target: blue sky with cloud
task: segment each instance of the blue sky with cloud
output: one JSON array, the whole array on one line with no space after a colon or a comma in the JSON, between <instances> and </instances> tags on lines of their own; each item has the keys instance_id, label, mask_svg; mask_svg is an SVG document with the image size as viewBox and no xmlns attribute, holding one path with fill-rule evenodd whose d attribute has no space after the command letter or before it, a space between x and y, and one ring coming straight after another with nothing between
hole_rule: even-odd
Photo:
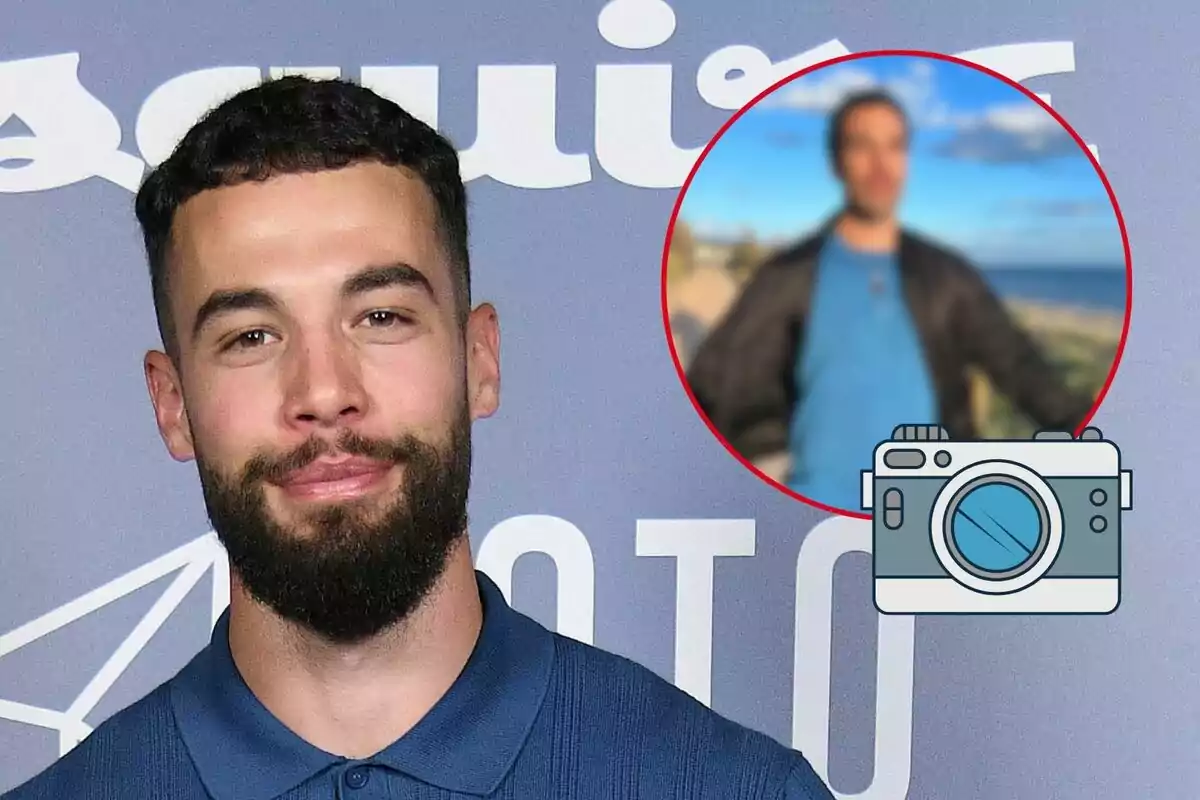
<instances>
[{"instance_id":1,"label":"blue sky with cloud","mask_svg":"<svg viewBox=\"0 0 1200 800\"><path fill-rule=\"evenodd\" d=\"M839 206L841 191L830 171L825 146L828 113L848 92L881 86L891 91L908 108L914 127L908 186L900 213L905 224L960 249L984 266L1124 266L1123 247L1116 218L1103 184L1083 150L1049 113L1017 89L978 70L937 59L891 56L851 60L806 74L764 99L729 128L698 169L680 213L702 236L731 237L748 230L767 240L801 236Z\"/></svg>"}]
</instances>

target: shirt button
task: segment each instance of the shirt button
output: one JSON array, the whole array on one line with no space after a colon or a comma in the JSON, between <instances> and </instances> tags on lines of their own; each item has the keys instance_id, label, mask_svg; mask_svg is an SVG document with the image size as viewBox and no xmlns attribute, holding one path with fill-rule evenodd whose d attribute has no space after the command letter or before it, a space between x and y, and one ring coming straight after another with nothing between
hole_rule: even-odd
<instances>
[{"instance_id":1,"label":"shirt button","mask_svg":"<svg viewBox=\"0 0 1200 800\"><path fill-rule=\"evenodd\" d=\"M345 781L348 787L355 790L361 789L368 783L369 777L369 773L363 768L356 767L347 771L345 775Z\"/></svg>"}]
</instances>

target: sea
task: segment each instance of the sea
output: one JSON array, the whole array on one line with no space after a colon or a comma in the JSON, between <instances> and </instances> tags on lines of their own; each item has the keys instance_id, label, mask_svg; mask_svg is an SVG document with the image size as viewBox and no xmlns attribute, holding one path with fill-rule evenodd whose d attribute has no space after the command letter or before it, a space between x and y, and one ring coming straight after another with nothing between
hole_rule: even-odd
<instances>
[{"instance_id":1,"label":"sea","mask_svg":"<svg viewBox=\"0 0 1200 800\"><path fill-rule=\"evenodd\" d=\"M1112 267L1100 266L1022 266L987 266L982 270L994 291L1004 299L1023 300L1124 314L1126 306L1126 272L1123 266Z\"/></svg>"}]
</instances>

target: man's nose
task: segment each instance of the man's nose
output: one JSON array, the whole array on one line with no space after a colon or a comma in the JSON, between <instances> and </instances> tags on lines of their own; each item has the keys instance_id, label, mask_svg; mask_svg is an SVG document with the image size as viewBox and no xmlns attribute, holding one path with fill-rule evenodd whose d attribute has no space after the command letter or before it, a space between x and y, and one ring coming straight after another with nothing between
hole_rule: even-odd
<instances>
[{"instance_id":1,"label":"man's nose","mask_svg":"<svg viewBox=\"0 0 1200 800\"><path fill-rule=\"evenodd\" d=\"M352 347L335 336L309 337L291 353L284 412L289 424L309 427L328 428L342 425L362 417L367 411L367 397L362 381L361 371Z\"/></svg>"}]
</instances>

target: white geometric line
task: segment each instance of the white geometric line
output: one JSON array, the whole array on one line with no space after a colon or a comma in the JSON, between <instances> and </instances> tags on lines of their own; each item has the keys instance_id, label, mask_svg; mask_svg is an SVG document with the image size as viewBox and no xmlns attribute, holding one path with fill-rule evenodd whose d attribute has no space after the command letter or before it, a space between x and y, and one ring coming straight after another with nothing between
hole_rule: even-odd
<instances>
[{"instance_id":1,"label":"white geometric line","mask_svg":"<svg viewBox=\"0 0 1200 800\"><path fill-rule=\"evenodd\" d=\"M181 571L91 679L65 713L0 698L0 718L59 731L59 756L65 755L88 736L93 730L83 718L89 714L195 586L210 566L214 572L210 610L213 627L229 603L230 575L225 552L215 532L210 532L155 559L0 636L0 657L15 651L171 573Z\"/></svg>"},{"instance_id":2,"label":"white geometric line","mask_svg":"<svg viewBox=\"0 0 1200 800\"><path fill-rule=\"evenodd\" d=\"M70 722L62 712L0 699L0 718L45 728L57 730Z\"/></svg>"},{"instance_id":3,"label":"white geometric line","mask_svg":"<svg viewBox=\"0 0 1200 800\"><path fill-rule=\"evenodd\" d=\"M203 576L212 562L195 561L182 571L116 649L66 711L65 715L72 719L83 720L94 708L146 645L166 620Z\"/></svg>"},{"instance_id":4,"label":"white geometric line","mask_svg":"<svg viewBox=\"0 0 1200 800\"><path fill-rule=\"evenodd\" d=\"M65 755L87 737L93 730L89 725L81 720L69 720L59 732L59 739L60 757Z\"/></svg>"},{"instance_id":5,"label":"white geometric line","mask_svg":"<svg viewBox=\"0 0 1200 800\"><path fill-rule=\"evenodd\" d=\"M212 600L210 632L216 625L219 619L229 605L230 599L230 585L231 581L229 563L224 550L214 532L210 540L210 545L214 551L212 563Z\"/></svg>"},{"instance_id":6,"label":"white geometric line","mask_svg":"<svg viewBox=\"0 0 1200 800\"><path fill-rule=\"evenodd\" d=\"M131 571L7 633L0 636L0 658L85 616L197 560L213 563L212 548L217 536L210 532Z\"/></svg>"}]
</instances>

